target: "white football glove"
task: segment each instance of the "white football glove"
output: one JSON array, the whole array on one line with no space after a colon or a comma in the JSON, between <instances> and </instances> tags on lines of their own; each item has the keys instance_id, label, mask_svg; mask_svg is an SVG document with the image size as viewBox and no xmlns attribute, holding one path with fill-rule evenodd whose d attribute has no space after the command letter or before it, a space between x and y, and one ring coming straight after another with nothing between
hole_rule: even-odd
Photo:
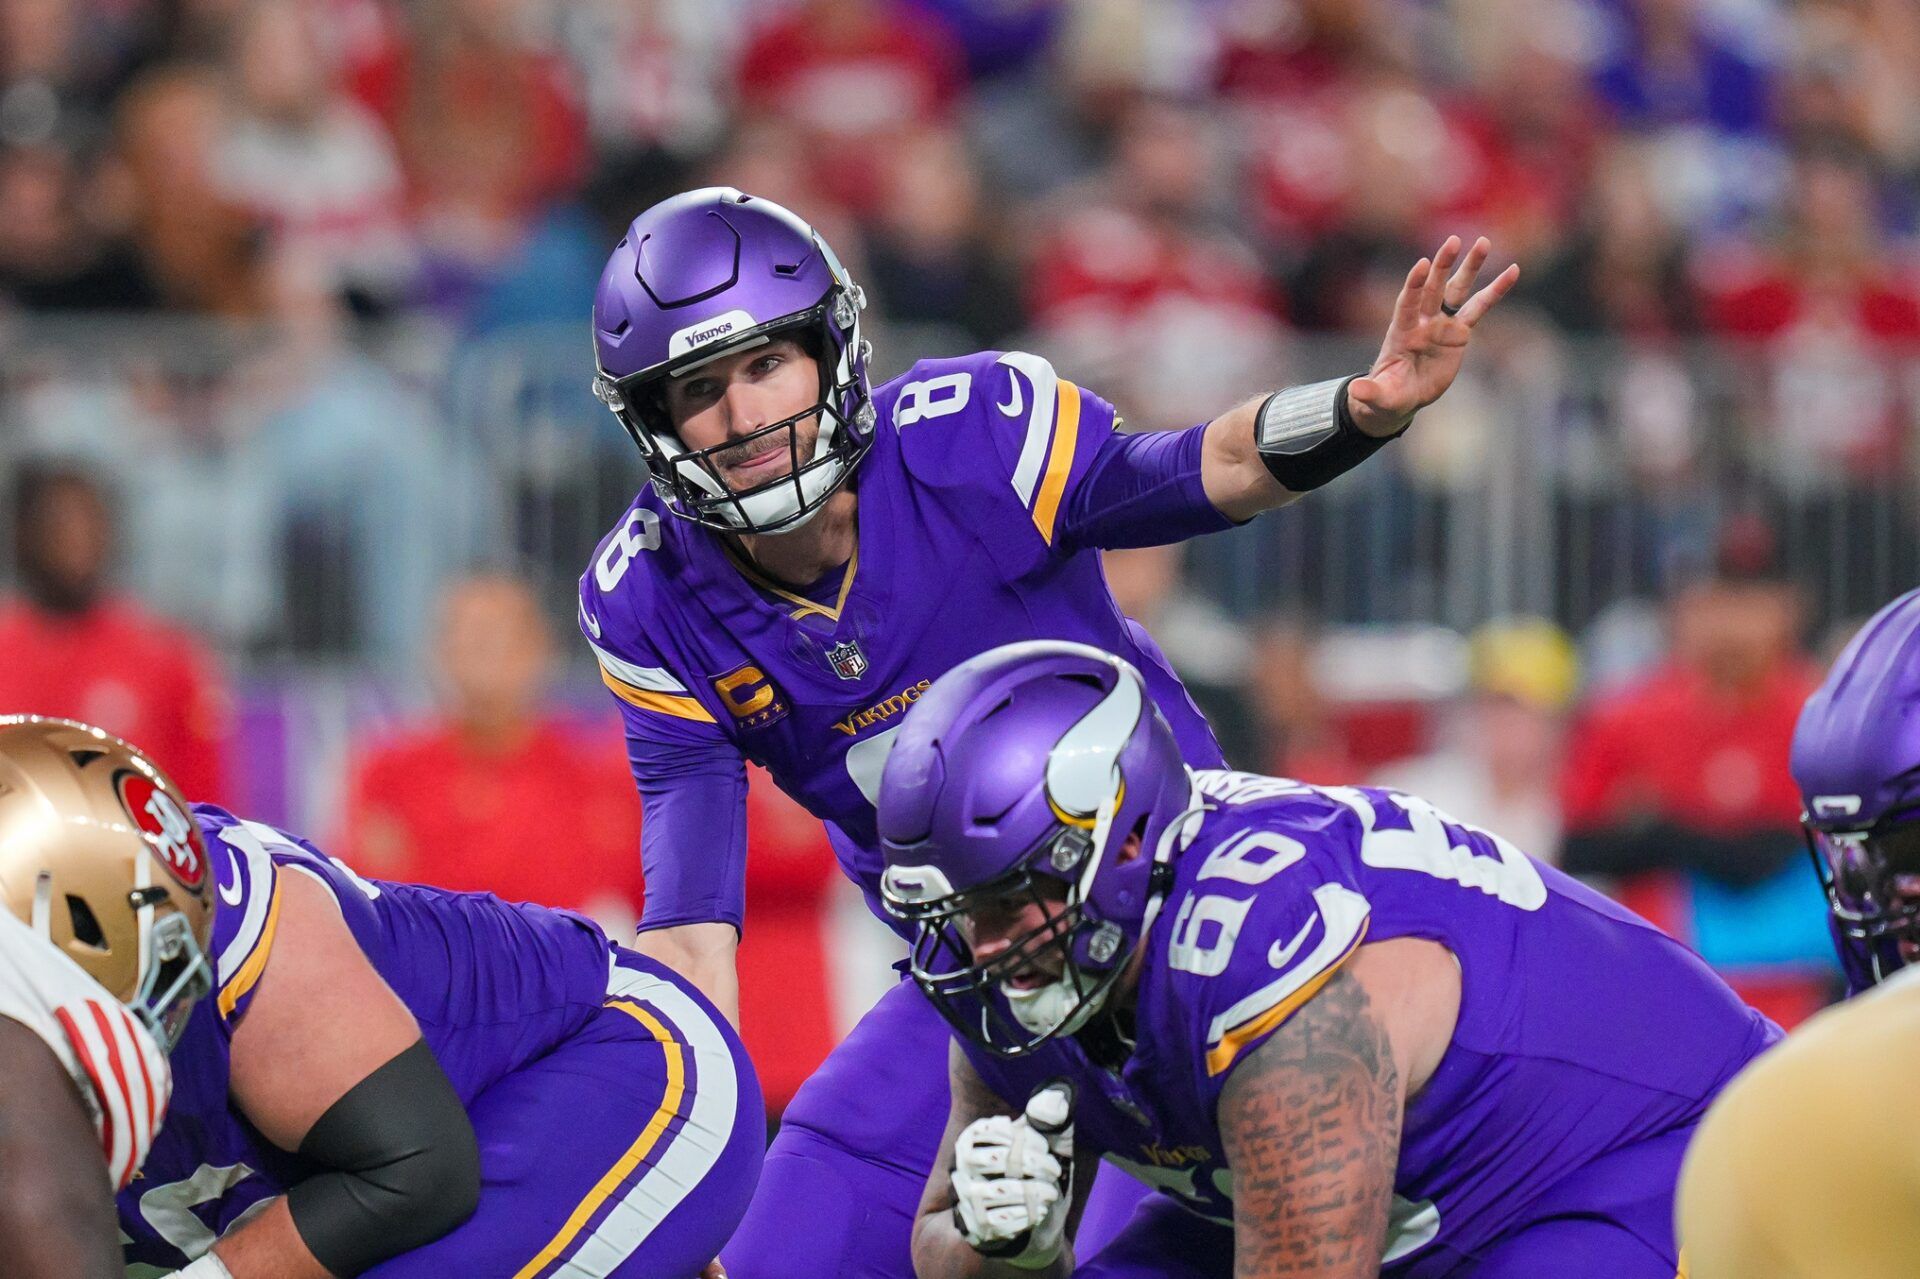
<instances>
[{"instance_id":1,"label":"white football glove","mask_svg":"<svg viewBox=\"0 0 1920 1279\"><path fill-rule=\"evenodd\" d=\"M1073 1092L1067 1082L1053 1082L1036 1091L1020 1117L994 1116L975 1120L958 1137L951 1181L956 1198L955 1219L963 1239L979 1252L1024 1269L1040 1269L1052 1264L1061 1251L1072 1197L1071 1177Z\"/></svg>"}]
</instances>

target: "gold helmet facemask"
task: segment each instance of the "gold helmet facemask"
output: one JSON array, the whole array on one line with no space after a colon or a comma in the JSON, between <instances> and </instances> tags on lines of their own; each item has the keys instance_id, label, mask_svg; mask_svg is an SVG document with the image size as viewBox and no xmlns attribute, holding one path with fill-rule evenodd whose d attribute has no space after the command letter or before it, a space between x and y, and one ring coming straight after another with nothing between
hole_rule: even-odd
<instances>
[{"instance_id":1,"label":"gold helmet facemask","mask_svg":"<svg viewBox=\"0 0 1920 1279\"><path fill-rule=\"evenodd\" d=\"M26 716L0 716L0 903L66 955L139 1018L169 1051L177 1043L197 1002L213 988L214 977L207 955L213 915L212 872L203 835L178 790L139 750L103 731L74 721Z\"/></svg>"}]
</instances>

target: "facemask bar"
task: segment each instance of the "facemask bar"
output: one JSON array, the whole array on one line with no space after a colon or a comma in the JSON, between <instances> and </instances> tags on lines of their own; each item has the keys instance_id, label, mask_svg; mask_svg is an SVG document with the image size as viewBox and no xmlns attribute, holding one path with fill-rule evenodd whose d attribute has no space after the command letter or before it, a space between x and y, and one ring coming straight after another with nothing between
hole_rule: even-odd
<instances>
[{"instance_id":1,"label":"facemask bar","mask_svg":"<svg viewBox=\"0 0 1920 1279\"><path fill-rule=\"evenodd\" d=\"M214 973L185 916L172 910L153 923L148 936L149 958L139 990L127 1006L169 1052L177 1045L198 1002L213 990Z\"/></svg>"},{"instance_id":2,"label":"facemask bar","mask_svg":"<svg viewBox=\"0 0 1920 1279\"><path fill-rule=\"evenodd\" d=\"M1896 877L1920 874L1920 810L1909 808L1883 817L1870 827L1842 830L1821 829L1803 818L1803 830L1809 852L1839 930L1853 940L1872 941L1884 938L1920 941L1920 899L1906 899L1896 890Z\"/></svg>"},{"instance_id":3,"label":"facemask bar","mask_svg":"<svg viewBox=\"0 0 1920 1279\"><path fill-rule=\"evenodd\" d=\"M910 974L956 1032L996 1055L1012 1058L1029 1054L1057 1036L1085 1023L1104 1003L1125 964L1119 962L1105 972L1090 975L1072 961L1072 943L1085 922L1084 905L1071 889L1064 904L1043 894L1033 872L1023 869L983 887L913 907L898 907L895 912L917 922L910 955ZM1015 1017L1000 984L1051 949L1059 951L1061 978L1077 989L1079 997L1052 1026L1031 1030ZM1008 948L983 965L977 962L960 926L963 918L985 900L1017 898L1039 906L1045 922L1018 937ZM1057 835L1048 843L1059 850L1065 837ZM1085 831L1068 831L1084 840Z\"/></svg>"}]
</instances>

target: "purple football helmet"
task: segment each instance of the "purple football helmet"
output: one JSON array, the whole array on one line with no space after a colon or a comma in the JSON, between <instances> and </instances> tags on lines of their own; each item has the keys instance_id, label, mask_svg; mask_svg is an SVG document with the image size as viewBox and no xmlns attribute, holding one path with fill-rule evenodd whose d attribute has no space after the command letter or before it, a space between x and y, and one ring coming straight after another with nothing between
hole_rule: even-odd
<instances>
[{"instance_id":1,"label":"purple football helmet","mask_svg":"<svg viewBox=\"0 0 1920 1279\"><path fill-rule=\"evenodd\" d=\"M1804 824L1815 865L1826 892L1854 984L1876 981L1904 964L1899 943L1920 944L1920 897L1901 892L1895 881L1920 874L1920 591L1912 591L1883 608L1855 636L1801 712L1793 738L1790 767L1805 804Z\"/></svg>"},{"instance_id":2,"label":"purple football helmet","mask_svg":"<svg viewBox=\"0 0 1920 1279\"><path fill-rule=\"evenodd\" d=\"M593 324L598 371L593 388L639 446L653 480L673 513L721 531L769 533L794 529L816 513L848 477L871 443L875 413L868 374L869 348L860 336L859 315L865 296L812 226L781 206L722 186L675 195L638 215L608 261L594 297ZM674 430L664 405L663 383L717 357L764 345L776 335L795 335L820 362L822 386L817 404L756 431L705 449L690 450ZM738 494L727 488L713 456L787 429L791 471ZM817 412L820 428L811 457L801 457L796 425Z\"/></svg>"},{"instance_id":3,"label":"purple football helmet","mask_svg":"<svg viewBox=\"0 0 1920 1279\"><path fill-rule=\"evenodd\" d=\"M954 667L920 698L899 728L881 778L877 820L887 863L881 893L890 912L917 925L911 953L911 976L958 1032L989 1050L1009 1057L1028 1053L1058 1034L1075 1032L1099 1012L1157 911L1172 876L1169 860L1192 829L1198 796L1173 734L1132 665L1098 649L1070 642L1032 641L1002 646ZM966 938L975 909L1038 902L1044 922L1013 940L1004 951L979 962ZM1052 947L1060 953L1062 976L1036 989L1009 984Z\"/></svg>"}]
</instances>

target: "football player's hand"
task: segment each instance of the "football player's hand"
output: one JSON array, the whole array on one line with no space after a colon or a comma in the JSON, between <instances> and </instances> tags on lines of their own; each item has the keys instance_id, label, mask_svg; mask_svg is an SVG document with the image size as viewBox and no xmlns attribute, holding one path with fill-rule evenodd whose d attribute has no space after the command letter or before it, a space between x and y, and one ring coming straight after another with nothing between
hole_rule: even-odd
<instances>
[{"instance_id":1,"label":"football player's hand","mask_svg":"<svg viewBox=\"0 0 1920 1279\"><path fill-rule=\"evenodd\" d=\"M1462 364L1473 327L1511 288L1519 275L1519 265L1510 265L1489 284L1474 292L1474 281L1492 246L1486 238L1478 238L1462 259L1460 237L1449 237L1432 260L1422 258L1409 273L1401 291L1382 349L1370 372L1347 385L1348 411L1357 429L1380 438L1398 433L1417 410L1437 400L1450 387Z\"/></svg>"},{"instance_id":2,"label":"football player's hand","mask_svg":"<svg viewBox=\"0 0 1920 1279\"><path fill-rule=\"evenodd\" d=\"M1071 1202L1072 1090L1062 1082L1038 1089L1020 1117L993 1116L976 1120L963 1131L956 1144L952 1184L956 1198L955 1219L963 1239L976 1250L1023 1268L1037 1269L1050 1265L1061 1252Z\"/></svg>"}]
</instances>

